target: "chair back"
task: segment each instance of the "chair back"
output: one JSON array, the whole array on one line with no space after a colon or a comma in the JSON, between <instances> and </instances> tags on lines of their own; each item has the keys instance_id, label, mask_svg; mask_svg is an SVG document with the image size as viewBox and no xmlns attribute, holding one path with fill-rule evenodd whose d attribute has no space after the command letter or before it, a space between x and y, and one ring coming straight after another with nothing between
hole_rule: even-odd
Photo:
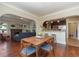
<instances>
[{"instance_id":1,"label":"chair back","mask_svg":"<svg viewBox=\"0 0 79 59\"><path fill-rule=\"evenodd\" d=\"M56 34L51 34L51 36L54 41L55 43L56 41Z\"/></svg>"},{"instance_id":2,"label":"chair back","mask_svg":"<svg viewBox=\"0 0 79 59\"><path fill-rule=\"evenodd\" d=\"M52 39L47 41L46 42L46 43L51 44L53 40ZM45 32L44 37L48 37L49 35L50 34L46 33Z\"/></svg>"},{"instance_id":3,"label":"chair back","mask_svg":"<svg viewBox=\"0 0 79 59\"><path fill-rule=\"evenodd\" d=\"M29 47L31 44L22 40L21 43L21 47L22 45L21 49L22 48Z\"/></svg>"}]
</instances>

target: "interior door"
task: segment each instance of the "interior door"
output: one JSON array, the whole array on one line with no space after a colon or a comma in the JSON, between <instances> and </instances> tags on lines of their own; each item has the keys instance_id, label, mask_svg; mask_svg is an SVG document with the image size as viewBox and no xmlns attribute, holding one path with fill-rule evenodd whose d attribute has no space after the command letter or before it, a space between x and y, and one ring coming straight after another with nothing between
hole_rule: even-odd
<instances>
[{"instance_id":1,"label":"interior door","mask_svg":"<svg viewBox=\"0 0 79 59\"><path fill-rule=\"evenodd\" d=\"M69 22L68 27L69 38L77 39L77 23L70 23Z\"/></svg>"}]
</instances>

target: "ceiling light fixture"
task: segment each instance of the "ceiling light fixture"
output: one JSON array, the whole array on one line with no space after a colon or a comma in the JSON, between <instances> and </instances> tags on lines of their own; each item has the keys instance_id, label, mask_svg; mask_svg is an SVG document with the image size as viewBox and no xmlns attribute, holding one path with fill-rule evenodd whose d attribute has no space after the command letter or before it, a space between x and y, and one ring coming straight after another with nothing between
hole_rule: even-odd
<instances>
[{"instance_id":1,"label":"ceiling light fixture","mask_svg":"<svg viewBox=\"0 0 79 59\"><path fill-rule=\"evenodd\" d=\"M46 24L48 24L48 21L46 21Z\"/></svg>"}]
</instances>

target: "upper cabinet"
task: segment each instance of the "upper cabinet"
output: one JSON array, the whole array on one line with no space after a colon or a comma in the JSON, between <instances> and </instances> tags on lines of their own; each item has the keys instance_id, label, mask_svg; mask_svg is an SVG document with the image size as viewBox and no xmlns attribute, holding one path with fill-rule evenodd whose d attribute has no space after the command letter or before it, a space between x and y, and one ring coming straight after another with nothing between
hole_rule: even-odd
<instances>
[{"instance_id":1,"label":"upper cabinet","mask_svg":"<svg viewBox=\"0 0 79 59\"><path fill-rule=\"evenodd\" d=\"M62 18L63 19L52 20L46 21L43 23L43 27L45 31L46 29L49 30L58 30L59 28L59 26L66 25L66 19Z\"/></svg>"}]
</instances>

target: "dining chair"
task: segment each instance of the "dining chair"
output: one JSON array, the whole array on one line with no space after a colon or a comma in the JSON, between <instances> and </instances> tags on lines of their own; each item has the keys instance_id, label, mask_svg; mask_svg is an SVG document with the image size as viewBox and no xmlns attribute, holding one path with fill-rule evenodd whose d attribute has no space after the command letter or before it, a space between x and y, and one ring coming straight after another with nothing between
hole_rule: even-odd
<instances>
[{"instance_id":1,"label":"dining chair","mask_svg":"<svg viewBox=\"0 0 79 59\"><path fill-rule=\"evenodd\" d=\"M54 53L54 41L55 43L54 38L53 36L52 39L48 41L41 46L41 49L47 52L49 52L50 56L52 56L52 51ZM46 36L49 36L47 33ZM53 43L53 44L52 45L52 43ZM54 55L55 55L56 54L54 54Z\"/></svg>"},{"instance_id":2,"label":"dining chair","mask_svg":"<svg viewBox=\"0 0 79 59\"><path fill-rule=\"evenodd\" d=\"M21 53L20 51L21 56L25 56L23 57L29 56L34 53L36 52L36 48L34 47L30 44L26 42L22 41L21 44Z\"/></svg>"}]
</instances>

